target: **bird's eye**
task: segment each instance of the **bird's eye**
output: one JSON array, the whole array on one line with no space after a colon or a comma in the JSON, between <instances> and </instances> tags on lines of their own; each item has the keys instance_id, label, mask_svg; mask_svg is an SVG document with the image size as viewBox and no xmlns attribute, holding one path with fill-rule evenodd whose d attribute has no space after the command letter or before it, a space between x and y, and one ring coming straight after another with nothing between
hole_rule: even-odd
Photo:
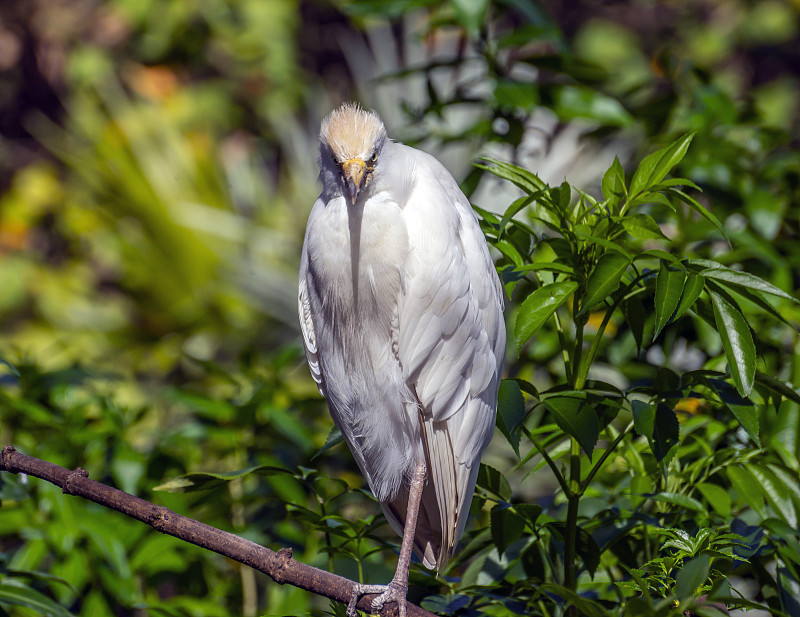
<instances>
[{"instance_id":1,"label":"bird's eye","mask_svg":"<svg viewBox=\"0 0 800 617\"><path fill-rule=\"evenodd\" d=\"M376 151L372 156L369 163L374 164L377 162L378 155Z\"/></svg>"}]
</instances>

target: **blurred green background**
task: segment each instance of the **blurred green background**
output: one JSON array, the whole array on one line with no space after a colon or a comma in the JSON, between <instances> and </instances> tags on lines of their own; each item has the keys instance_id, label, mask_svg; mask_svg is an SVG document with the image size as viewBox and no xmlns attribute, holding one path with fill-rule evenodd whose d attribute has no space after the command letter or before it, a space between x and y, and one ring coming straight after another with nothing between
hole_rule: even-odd
<instances>
[{"instance_id":1,"label":"blurred green background","mask_svg":"<svg viewBox=\"0 0 800 617\"><path fill-rule=\"evenodd\" d=\"M298 559L357 577L368 534L392 539L375 505L354 489L363 486L348 452L340 445L313 460L332 425L305 367L296 319L296 275L306 218L318 193L316 159L318 122L343 100L357 100L382 114L391 136L430 151L444 160L477 206L502 211L515 194L470 165L482 154L515 161L557 184L565 177L592 193L615 155L625 163L689 130L698 133L679 173L703 187L705 202L725 226L735 250L704 226L681 220L665 221L678 251L694 251L745 268L792 292L800 281L800 29L800 1L693 0L614 2L367 0L334 1L246 0L4 0L0 5L0 419L0 443L68 467L83 466L96 479L273 547L292 546ZM305 614L327 610L328 604L289 587L278 587L228 561L160 536L125 518L61 496L53 487L8 480L0 510L0 563L6 572L42 572L34 586L78 615L206 615ZM798 384L797 335L764 320L759 349L767 372ZM257 465L280 466L296 474L266 471L196 493L152 492L154 488L185 472L238 470ZM536 362L543 382L556 348L545 341L522 358L509 357L510 375ZM372 577L389 578L393 552L379 544ZM514 457L507 443L494 443L487 459L503 470ZM651 352L673 360L687 342L676 334ZM326 555L327 533L340 536L348 549ZM513 485L527 496L549 492L546 485ZM325 522L329 502L341 520ZM786 308L785 317L797 324L797 309ZM309 534L307 524L329 531Z\"/></svg>"}]
</instances>

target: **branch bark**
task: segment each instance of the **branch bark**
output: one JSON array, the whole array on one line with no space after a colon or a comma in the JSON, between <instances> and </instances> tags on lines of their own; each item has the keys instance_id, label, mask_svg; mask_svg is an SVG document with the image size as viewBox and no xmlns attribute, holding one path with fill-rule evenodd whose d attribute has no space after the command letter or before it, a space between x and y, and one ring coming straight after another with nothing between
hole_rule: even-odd
<instances>
[{"instance_id":1,"label":"branch bark","mask_svg":"<svg viewBox=\"0 0 800 617\"><path fill-rule=\"evenodd\" d=\"M22 454L12 446L5 446L0 455L0 471L32 475L60 487L65 494L82 497L145 523L158 531L223 555L266 574L279 584L289 584L347 605L355 583L348 579L293 560L291 548L283 548L276 552L235 535L178 514L170 510L88 478L87 472L79 467L73 471L46 461ZM435 615L411 603L407 603L408 617L435 617ZM377 594L367 594L360 599L357 607L370 614L372 598ZM388 603L381 612L380 616L393 617L398 614L396 603Z\"/></svg>"}]
</instances>

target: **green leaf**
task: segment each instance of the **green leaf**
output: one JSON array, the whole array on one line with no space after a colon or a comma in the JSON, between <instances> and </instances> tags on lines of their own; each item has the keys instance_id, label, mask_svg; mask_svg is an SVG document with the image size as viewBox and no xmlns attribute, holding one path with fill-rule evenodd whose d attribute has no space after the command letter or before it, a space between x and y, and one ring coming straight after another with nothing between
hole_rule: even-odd
<instances>
[{"instance_id":1,"label":"green leaf","mask_svg":"<svg viewBox=\"0 0 800 617\"><path fill-rule=\"evenodd\" d=\"M770 444L780 456L786 465L797 473L800 469L800 405L794 400L787 400L782 402L778 410L778 417L772 428L772 436L770 440Z\"/></svg>"},{"instance_id":2,"label":"green leaf","mask_svg":"<svg viewBox=\"0 0 800 617\"><path fill-rule=\"evenodd\" d=\"M769 282L764 280L759 277L749 273L723 267L716 267L703 269L698 273L707 278L713 279L736 287L742 287L756 291L770 294L795 303L800 303L800 301ZM691 259L688 263L692 263Z\"/></svg>"},{"instance_id":3,"label":"green leaf","mask_svg":"<svg viewBox=\"0 0 800 617\"><path fill-rule=\"evenodd\" d=\"M450 594L446 595L441 595L427 596L421 601L420 606L429 611L442 615L453 615L468 605L471 601L470 596L463 594Z\"/></svg>"},{"instance_id":4,"label":"green leaf","mask_svg":"<svg viewBox=\"0 0 800 617\"><path fill-rule=\"evenodd\" d=\"M528 296L521 306L515 322L514 333L518 350L531 338L578 287L577 283L570 281L562 281L543 286Z\"/></svg>"},{"instance_id":5,"label":"green leaf","mask_svg":"<svg viewBox=\"0 0 800 617\"><path fill-rule=\"evenodd\" d=\"M677 307L681 297L687 272L681 267L674 266L662 260L657 277L655 295L655 329L654 340L671 318Z\"/></svg>"},{"instance_id":6,"label":"green leaf","mask_svg":"<svg viewBox=\"0 0 800 617\"><path fill-rule=\"evenodd\" d=\"M741 466L727 466L726 471L733 487L743 501L759 515L763 518L765 514L764 501L759 484L747 467Z\"/></svg>"},{"instance_id":7,"label":"green leaf","mask_svg":"<svg viewBox=\"0 0 800 617\"><path fill-rule=\"evenodd\" d=\"M622 218L622 226L631 236L641 239L669 239L663 233L655 220L650 215L642 213L627 215Z\"/></svg>"},{"instance_id":8,"label":"green leaf","mask_svg":"<svg viewBox=\"0 0 800 617\"><path fill-rule=\"evenodd\" d=\"M525 521L510 508L508 503L498 503L493 507L490 517L492 538L501 557L508 546L520 538L525 530Z\"/></svg>"},{"instance_id":9,"label":"green leaf","mask_svg":"<svg viewBox=\"0 0 800 617\"><path fill-rule=\"evenodd\" d=\"M526 197L521 197L514 201L506 210L500 223L500 227L499 231L502 233L510 222L511 222L514 216L533 202L534 196L524 196Z\"/></svg>"},{"instance_id":10,"label":"green leaf","mask_svg":"<svg viewBox=\"0 0 800 617\"><path fill-rule=\"evenodd\" d=\"M688 273L684 285L680 301L675 311L675 315L674 319L676 320L688 310L692 308L700 296L705 286L705 279L699 275Z\"/></svg>"},{"instance_id":11,"label":"green leaf","mask_svg":"<svg viewBox=\"0 0 800 617\"><path fill-rule=\"evenodd\" d=\"M495 175L504 179L508 180L526 192L532 194L548 188L546 184L533 173L519 166L495 159L487 157L482 157L482 159L492 164L491 166L476 164L476 167L486 170Z\"/></svg>"},{"instance_id":12,"label":"green leaf","mask_svg":"<svg viewBox=\"0 0 800 617\"><path fill-rule=\"evenodd\" d=\"M671 492L660 492L650 497L652 500L665 503L700 512L705 513L706 511L701 502L687 495Z\"/></svg>"},{"instance_id":13,"label":"green leaf","mask_svg":"<svg viewBox=\"0 0 800 617\"><path fill-rule=\"evenodd\" d=\"M283 468L267 465L263 465L230 472L195 472L183 475L157 486L152 490L172 492L189 492L215 489L233 480L241 478L254 473L267 476L276 475L284 475L293 476L293 472Z\"/></svg>"},{"instance_id":14,"label":"green leaf","mask_svg":"<svg viewBox=\"0 0 800 617\"><path fill-rule=\"evenodd\" d=\"M654 422L653 436L651 444L654 455L657 461L662 461L667 455L670 449L679 442L679 438L680 426L675 411L663 403L659 403L656 408Z\"/></svg>"},{"instance_id":15,"label":"green leaf","mask_svg":"<svg viewBox=\"0 0 800 617\"><path fill-rule=\"evenodd\" d=\"M495 214L487 210L481 208L472 204L471 205L473 210L480 215L480 217L491 225L496 226L500 224L500 218ZM481 166L477 166L486 169L488 168Z\"/></svg>"},{"instance_id":16,"label":"green leaf","mask_svg":"<svg viewBox=\"0 0 800 617\"><path fill-rule=\"evenodd\" d=\"M496 425L508 440L518 458L520 456L519 449L520 436L519 429L525 417L526 412L524 399L518 381L506 379L501 382L499 389Z\"/></svg>"},{"instance_id":17,"label":"green leaf","mask_svg":"<svg viewBox=\"0 0 800 617\"><path fill-rule=\"evenodd\" d=\"M638 261L644 259L656 258L667 261L671 263L679 263L680 261L677 257L661 249L650 249L636 255L635 260Z\"/></svg>"},{"instance_id":18,"label":"green leaf","mask_svg":"<svg viewBox=\"0 0 800 617\"><path fill-rule=\"evenodd\" d=\"M655 416L655 410L654 406L639 400L633 400L631 404L634 423L634 427L637 433L651 439L653 435Z\"/></svg>"},{"instance_id":19,"label":"green leaf","mask_svg":"<svg viewBox=\"0 0 800 617\"><path fill-rule=\"evenodd\" d=\"M593 579L600 562L600 555L601 551L593 537L584 529L579 526L577 529L576 546L576 553L584 560L584 565Z\"/></svg>"},{"instance_id":20,"label":"green leaf","mask_svg":"<svg viewBox=\"0 0 800 617\"><path fill-rule=\"evenodd\" d=\"M782 315L776 311L774 307L764 299L760 293L752 291L743 287L736 287L728 286L728 289L732 291L754 304L761 309L783 323L796 330L798 329ZM716 285L720 288L724 287L719 282L709 281L709 285Z\"/></svg>"},{"instance_id":21,"label":"green leaf","mask_svg":"<svg viewBox=\"0 0 800 617\"><path fill-rule=\"evenodd\" d=\"M509 241L502 239L493 243L495 247L517 267L524 265L524 260L516 247Z\"/></svg>"},{"instance_id":22,"label":"green leaf","mask_svg":"<svg viewBox=\"0 0 800 617\"><path fill-rule=\"evenodd\" d=\"M659 183L684 156L695 134L690 133L683 136L667 147L654 152L643 159L633 176L629 191L630 198L634 198L642 192Z\"/></svg>"},{"instance_id":23,"label":"green leaf","mask_svg":"<svg viewBox=\"0 0 800 617\"><path fill-rule=\"evenodd\" d=\"M553 415L557 423L562 430L576 439L589 458L599 437L599 422L596 414L592 408L580 399L563 396L555 396L545 400L544 404Z\"/></svg>"},{"instance_id":24,"label":"green leaf","mask_svg":"<svg viewBox=\"0 0 800 617\"><path fill-rule=\"evenodd\" d=\"M603 195L606 200L610 200L624 196L626 191L624 172L619 160L615 155L614 161L604 175L601 183L601 187Z\"/></svg>"},{"instance_id":25,"label":"green leaf","mask_svg":"<svg viewBox=\"0 0 800 617\"><path fill-rule=\"evenodd\" d=\"M718 219L714 215L698 202L681 190L674 188L668 188L667 192L672 195L676 196L694 210L714 225L723 237L727 239L724 228Z\"/></svg>"},{"instance_id":26,"label":"green leaf","mask_svg":"<svg viewBox=\"0 0 800 617\"><path fill-rule=\"evenodd\" d=\"M731 506L731 498L727 491L718 485L709 483L700 483L695 486L711 506L717 513L726 518L730 516Z\"/></svg>"},{"instance_id":27,"label":"green leaf","mask_svg":"<svg viewBox=\"0 0 800 617\"><path fill-rule=\"evenodd\" d=\"M700 594L700 589L705 583L709 573L710 565L710 557L704 553L683 564L683 566L679 571L676 580L675 593L680 601L695 597Z\"/></svg>"},{"instance_id":28,"label":"green leaf","mask_svg":"<svg viewBox=\"0 0 800 617\"><path fill-rule=\"evenodd\" d=\"M484 19L489 1L487 0L453 0L453 4L458 21L469 34L472 38L477 38L480 27Z\"/></svg>"},{"instance_id":29,"label":"green leaf","mask_svg":"<svg viewBox=\"0 0 800 617\"><path fill-rule=\"evenodd\" d=\"M710 378L707 382L719 396L724 405L727 407L745 430L753 441L760 447L759 430L758 410L752 401L741 397L734 388L724 381Z\"/></svg>"},{"instance_id":30,"label":"green leaf","mask_svg":"<svg viewBox=\"0 0 800 617\"><path fill-rule=\"evenodd\" d=\"M634 338L638 352L641 352L642 347L644 340L644 335L647 316L643 305L638 296L631 296L622 304L623 314Z\"/></svg>"},{"instance_id":31,"label":"green leaf","mask_svg":"<svg viewBox=\"0 0 800 617\"><path fill-rule=\"evenodd\" d=\"M800 613L800 583L788 568L783 567L778 569L777 574L778 589L781 602L784 612L783 614L795 617Z\"/></svg>"},{"instance_id":32,"label":"green leaf","mask_svg":"<svg viewBox=\"0 0 800 617\"><path fill-rule=\"evenodd\" d=\"M311 457L310 461L313 461L321 455L337 445L343 442L344 438L339 428L335 424L329 432L325 442L321 448Z\"/></svg>"},{"instance_id":33,"label":"green leaf","mask_svg":"<svg viewBox=\"0 0 800 617\"><path fill-rule=\"evenodd\" d=\"M534 526L536 521L543 511L543 507L537 504L532 504L520 503L513 506L515 511L519 514L530 528L532 530L534 530Z\"/></svg>"},{"instance_id":34,"label":"green leaf","mask_svg":"<svg viewBox=\"0 0 800 617\"><path fill-rule=\"evenodd\" d=\"M776 393L787 399L796 403L800 404L800 393L792 385L785 381L757 371L756 376L756 381L768 388L771 392ZM778 418L784 418L780 413Z\"/></svg>"},{"instance_id":35,"label":"green leaf","mask_svg":"<svg viewBox=\"0 0 800 617\"><path fill-rule=\"evenodd\" d=\"M772 472L767 469L754 465L747 467L758 483L773 510L793 529L797 529L798 525L798 519L796 511L793 504L790 492L786 486L776 478Z\"/></svg>"},{"instance_id":36,"label":"green leaf","mask_svg":"<svg viewBox=\"0 0 800 617\"><path fill-rule=\"evenodd\" d=\"M565 85L555 89L555 100L553 104L553 111L561 118L565 120L576 118L587 118L605 125L628 126L632 121L632 116L616 99L601 93L594 88Z\"/></svg>"},{"instance_id":37,"label":"green leaf","mask_svg":"<svg viewBox=\"0 0 800 617\"><path fill-rule=\"evenodd\" d=\"M701 191L702 189L695 183L685 178L672 178L663 181L657 185L653 187L652 186L653 190L661 190L662 187L666 187L683 186L692 188L696 190Z\"/></svg>"},{"instance_id":38,"label":"green leaf","mask_svg":"<svg viewBox=\"0 0 800 617\"><path fill-rule=\"evenodd\" d=\"M620 281L630 262L626 256L616 252L606 252L598 261L588 279L586 289L578 315L581 315L603 300L618 288Z\"/></svg>"},{"instance_id":39,"label":"green leaf","mask_svg":"<svg viewBox=\"0 0 800 617\"><path fill-rule=\"evenodd\" d=\"M559 584L546 582L538 586L538 590L546 592L549 594L554 594L562 598L569 604L573 605L578 609L578 613L584 617L606 617L608 613L605 610L600 604L592 600L585 598L573 591Z\"/></svg>"},{"instance_id":40,"label":"green leaf","mask_svg":"<svg viewBox=\"0 0 800 617\"><path fill-rule=\"evenodd\" d=\"M712 301L716 326L718 332L721 338L731 374L737 389L741 396L745 397L749 395L753 387L756 367L756 351L750 329L744 317L738 308L727 299L718 293L710 292Z\"/></svg>"},{"instance_id":41,"label":"green leaf","mask_svg":"<svg viewBox=\"0 0 800 617\"><path fill-rule=\"evenodd\" d=\"M477 485L503 500L503 501L510 501L512 494L510 485L505 477L497 469L481 463L477 478Z\"/></svg>"},{"instance_id":42,"label":"green leaf","mask_svg":"<svg viewBox=\"0 0 800 617\"><path fill-rule=\"evenodd\" d=\"M33 589L19 585L2 583L0 586L0 603L29 607L42 615L57 617L68 617L72 614L53 600Z\"/></svg>"}]
</instances>

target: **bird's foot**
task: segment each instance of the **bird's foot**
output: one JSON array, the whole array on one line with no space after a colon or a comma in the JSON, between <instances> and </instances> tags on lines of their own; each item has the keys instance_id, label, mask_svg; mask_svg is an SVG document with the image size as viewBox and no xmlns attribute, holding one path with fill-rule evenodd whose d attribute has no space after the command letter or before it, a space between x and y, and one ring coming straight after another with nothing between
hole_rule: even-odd
<instances>
[{"instance_id":1,"label":"bird's foot","mask_svg":"<svg viewBox=\"0 0 800 617\"><path fill-rule=\"evenodd\" d=\"M356 605L360 597L366 594L380 594L371 602L371 615L378 615L386 603L392 602L396 602L399 616L406 617L406 597L408 586L393 580L387 585L365 585L357 583L355 584L347 609L347 617L356 617Z\"/></svg>"}]
</instances>

